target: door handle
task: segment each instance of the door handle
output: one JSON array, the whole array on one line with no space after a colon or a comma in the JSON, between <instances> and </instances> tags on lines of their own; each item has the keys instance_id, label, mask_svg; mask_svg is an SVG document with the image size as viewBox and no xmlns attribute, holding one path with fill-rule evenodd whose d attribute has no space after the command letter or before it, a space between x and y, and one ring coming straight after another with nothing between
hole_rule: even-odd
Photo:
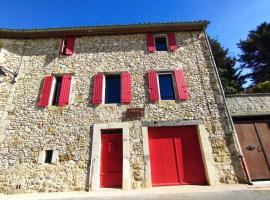
<instances>
[{"instance_id":1,"label":"door handle","mask_svg":"<svg viewBox=\"0 0 270 200\"><path fill-rule=\"evenodd\" d=\"M250 151L251 151L255 149L255 147L251 145L250 145L245 148Z\"/></svg>"}]
</instances>

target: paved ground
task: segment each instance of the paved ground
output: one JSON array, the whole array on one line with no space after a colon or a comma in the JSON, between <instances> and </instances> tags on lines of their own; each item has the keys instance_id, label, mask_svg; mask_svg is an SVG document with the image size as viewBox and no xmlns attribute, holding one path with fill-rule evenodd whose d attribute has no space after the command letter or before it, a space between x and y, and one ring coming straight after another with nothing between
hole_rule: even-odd
<instances>
[{"instance_id":1,"label":"paved ground","mask_svg":"<svg viewBox=\"0 0 270 200\"><path fill-rule=\"evenodd\" d=\"M107 200L105 199L114 200L170 200L217 200L221 199L228 200L270 200L270 187L258 187L243 185L227 185L225 186L218 186L214 187L204 186L188 186L168 187L164 187L148 189L126 191L115 189L107 189L99 191L91 192L75 192L53 193L17 194L15 195L0 195L0 200L67 200Z\"/></svg>"}]
</instances>

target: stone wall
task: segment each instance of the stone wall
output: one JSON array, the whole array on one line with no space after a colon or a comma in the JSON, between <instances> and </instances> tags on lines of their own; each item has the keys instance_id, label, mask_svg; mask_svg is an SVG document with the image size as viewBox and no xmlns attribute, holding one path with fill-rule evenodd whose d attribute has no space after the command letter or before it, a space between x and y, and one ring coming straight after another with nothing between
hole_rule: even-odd
<instances>
[{"instance_id":1,"label":"stone wall","mask_svg":"<svg viewBox=\"0 0 270 200\"><path fill-rule=\"evenodd\" d=\"M1 132L0 139L0 192L11 192L15 190L16 186L21 185L21 190L26 192L45 191L64 191L85 190L88 186L89 163L92 139L92 126L96 123L116 122L127 121L124 116L127 108L136 107L143 107L146 115L140 120L130 121L130 154L131 178L133 188L144 187L144 168L141 123L143 121L151 121L189 120L198 119L202 120L210 136L210 140L217 177L216 183L234 183L244 178L236 154L227 116L222 103L215 98L221 94L213 68L213 64L205 40L204 32L178 32L176 36L179 47L176 52L163 52L147 53L145 34L131 35L80 37L76 39L75 48L75 54L71 56L59 56L60 39L9 40L5 39L0 40L2 48L0 56L0 65L11 71L18 73L16 80L12 82L12 75L1 76L0 91ZM94 106L89 102L92 97L93 76L98 72L120 72L128 71L132 74L133 102L128 105L115 104ZM190 97L188 101L161 101L157 103L150 103L148 99L148 86L146 73L151 69L175 69L177 68L184 69ZM38 106L41 85L44 75L69 73L73 74L74 82L72 86L72 103L64 107L51 106L43 109ZM47 149L57 149L59 153L59 161L56 165L50 164L38 164L38 156L40 152Z\"/></svg>"},{"instance_id":2,"label":"stone wall","mask_svg":"<svg viewBox=\"0 0 270 200\"><path fill-rule=\"evenodd\" d=\"M269 92L264 94L248 94L232 95L228 95L226 100L231 114L233 116L244 116L263 115L270 115L270 96Z\"/></svg>"}]
</instances>

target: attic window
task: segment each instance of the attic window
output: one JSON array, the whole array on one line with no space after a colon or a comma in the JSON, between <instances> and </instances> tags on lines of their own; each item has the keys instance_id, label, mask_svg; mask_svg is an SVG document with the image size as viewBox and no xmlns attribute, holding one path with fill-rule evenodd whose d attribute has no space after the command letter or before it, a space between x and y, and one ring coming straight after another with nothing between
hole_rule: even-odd
<instances>
[{"instance_id":1,"label":"attic window","mask_svg":"<svg viewBox=\"0 0 270 200\"><path fill-rule=\"evenodd\" d=\"M167 45L167 41L166 36L157 36L159 37L155 37L155 41L156 51L166 51L168 50Z\"/></svg>"}]
</instances>

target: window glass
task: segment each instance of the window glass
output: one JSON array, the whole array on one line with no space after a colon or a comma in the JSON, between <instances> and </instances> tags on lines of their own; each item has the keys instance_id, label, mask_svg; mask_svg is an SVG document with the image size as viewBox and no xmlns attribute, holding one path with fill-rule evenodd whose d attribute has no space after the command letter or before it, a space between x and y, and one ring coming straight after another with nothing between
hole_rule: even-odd
<instances>
[{"instance_id":1,"label":"window glass","mask_svg":"<svg viewBox=\"0 0 270 200\"><path fill-rule=\"evenodd\" d=\"M45 153L45 163L51 163L52 162L53 150L46 150Z\"/></svg>"},{"instance_id":2,"label":"window glass","mask_svg":"<svg viewBox=\"0 0 270 200\"><path fill-rule=\"evenodd\" d=\"M58 76L56 76L55 79L56 80L54 92L52 103L52 105L58 105L59 95L60 97L60 91L62 79L62 77Z\"/></svg>"},{"instance_id":3,"label":"window glass","mask_svg":"<svg viewBox=\"0 0 270 200\"><path fill-rule=\"evenodd\" d=\"M166 37L156 37L155 40L156 51L167 51L167 44Z\"/></svg>"},{"instance_id":4,"label":"window glass","mask_svg":"<svg viewBox=\"0 0 270 200\"><path fill-rule=\"evenodd\" d=\"M159 74L158 77L159 77L159 81L160 95L161 100L174 100L175 98L173 83L172 75L170 74Z\"/></svg>"},{"instance_id":5,"label":"window glass","mask_svg":"<svg viewBox=\"0 0 270 200\"><path fill-rule=\"evenodd\" d=\"M112 76L106 76L105 85L106 85L105 90L105 103L120 103L121 94L120 89L121 88L120 75L114 75Z\"/></svg>"}]
</instances>

